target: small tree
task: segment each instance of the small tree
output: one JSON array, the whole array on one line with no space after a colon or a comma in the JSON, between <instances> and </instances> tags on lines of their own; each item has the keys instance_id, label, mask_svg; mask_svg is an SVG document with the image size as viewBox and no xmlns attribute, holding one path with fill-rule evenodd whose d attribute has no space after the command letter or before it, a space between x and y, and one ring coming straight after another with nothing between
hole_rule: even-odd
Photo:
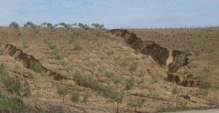
<instances>
[{"instance_id":1,"label":"small tree","mask_svg":"<svg viewBox=\"0 0 219 113\"><path fill-rule=\"evenodd\" d=\"M60 96L63 97L63 105L64 103L64 98L69 92L67 87L59 85L57 85L57 91Z\"/></svg>"},{"instance_id":2,"label":"small tree","mask_svg":"<svg viewBox=\"0 0 219 113\"><path fill-rule=\"evenodd\" d=\"M137 97L136 96L133 100L133 97L130 97L130 99L128 103L128 106L134 107L135 109L135 113L137 110L137 108L141 108L143 103L141 99Z\"/></svg>"},{"instance_id":3,"label":"small tree","mask_svg":"<svg viewBox=\"0 0 219 113\"><path fill-rule=\"evenodd\" d=\"M9 27L13 27L17 29L18 29L19 25L18 23L14 22L12 22L9 26Z\"/></svg>"}]
</instances>

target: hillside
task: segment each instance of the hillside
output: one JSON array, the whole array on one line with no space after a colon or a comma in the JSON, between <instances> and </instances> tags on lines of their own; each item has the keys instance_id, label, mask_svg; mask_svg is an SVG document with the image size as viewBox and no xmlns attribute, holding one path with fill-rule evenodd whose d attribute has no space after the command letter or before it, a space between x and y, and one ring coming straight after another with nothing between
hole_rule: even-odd
<instances>
[{"instance_id":1,"label":"hillside","mask_svg":"<svg viewBox=\"0 0 219 113\"><path fill-rule=\"evenodd\" d=\"M160 29L153 30L147 29L109 30L90 28L70 28L58 27L54 28L44 27L0 27L0 45L1 43L0 56L1 60L0 75L4 76L6 72L11 77L18 78L23 83L27 83L30 88L32 93L29 97L23 97L19 100L31 107L25 109L34 112L51 112L55 113L64 112L86 112L90 113L105 112L132 112L154 112L165 109L174 108L183 108L188 107L192 108L199 107L215 107L219 105L219 89L218 85L219 81L218 62L219 64L218 51L219 41L218 32L218 28L182 29L184 30L172 29ZM1 91L2 95L9 95L13 97L19 98L19 96L12 93L8 93L2 77L1 80L2 86ZM63 92L68 91L63 103L62 97L58 94L57 89L63 89ZM1 111L11 111L10 107L1 106ZM192 50L200 50L200 55L195 56ZM24 112L22 108L16 108L17 111ZM201 30L203 35L197 38L199 33ZM188 47L190 51L185 51ZM189 33L193 34L190 37Z\"/></svg>"}]
</instances>

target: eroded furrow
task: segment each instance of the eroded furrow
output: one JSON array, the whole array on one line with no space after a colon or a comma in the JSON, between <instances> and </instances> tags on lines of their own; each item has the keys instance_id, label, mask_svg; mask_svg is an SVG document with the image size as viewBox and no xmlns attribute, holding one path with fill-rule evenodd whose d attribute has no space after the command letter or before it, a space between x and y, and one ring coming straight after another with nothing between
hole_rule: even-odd
<instances>
[{"instance_id":1,"label":"eroded furrow","mask_svg":"<svg viewBox=\"0 0 219 113\"><path fill-rule=\"evenodd\" d=\"M175 76L171 73L175 73L180 67L185 66L189 64L188 55L192 55L191 54L183 52L176 50L168 50L168 49L157 44L153 41L144 41L135 34L133 33L128 32L127 30L115 29L116 30L112 30L112 32L119 32L121 33L121 37L125 40L125 42L129 44L133 49L138 50L143 54L148 55L149 55L162 67L167 70L168 78L167 76L167 81L176 83L179 85L191 87L197 87L199 82L199 81L188 80L189 77L190 79L192 75L188 75L188 74L181 76Z\"/></svg>"},{"instance_id":2,"label":"eroded furrow","mask_svg":"<svg viewBox=\"0 0 219 113\"><path fill-rule=\"evenodd\" d=\"M45 67L40 64L38 60L31 55L29 55L25 53L21 50L17 48L15 48L17 47L11 44L5 44L5 52L6 54L11 56L12 57L17 61L22 63L24 67L29 68L27 69L32 69L31 66L31 62L38 63L41 65L43 71L45 74L45 75L53 77L54 80L60 80L65 79L67 78L63 78L61 75L61 74L53 72L53 71L48 69L48 68Z\"/></svg>"}]
</instances>

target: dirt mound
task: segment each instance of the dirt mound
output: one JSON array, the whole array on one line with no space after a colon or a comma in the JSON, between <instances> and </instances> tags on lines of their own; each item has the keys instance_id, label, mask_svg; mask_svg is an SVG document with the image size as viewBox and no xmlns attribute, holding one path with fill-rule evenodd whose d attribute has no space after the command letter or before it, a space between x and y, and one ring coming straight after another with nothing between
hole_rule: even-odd
<instances>
[{"instance_id":1,"label":"dirt mound","mask_svg":"<svg viewBox=\"0 0 219 113\"><path fill-rule=\"evenodd\" d=\"M144 41L135 34L133 33L131 33L126 30L114 29L116 30L112 30L112 32L117 32L121 33L121 37L133 48L136 50L138 50L143 54L149 55L162 67L166 69L168 74L167 81L174 82L180 85L192 87L194 87L198 86L198 82L200 81L193 81L187 80L188 76L189 75L179 76L175 76L172 74L170 73L175 73L180 67L185 66L190 63L189 62L188 58L186 57L192 54L183 52L176 50L169 50L166 48L162 47L154 42L155 41Z\"/></svg>"}]
</instances>

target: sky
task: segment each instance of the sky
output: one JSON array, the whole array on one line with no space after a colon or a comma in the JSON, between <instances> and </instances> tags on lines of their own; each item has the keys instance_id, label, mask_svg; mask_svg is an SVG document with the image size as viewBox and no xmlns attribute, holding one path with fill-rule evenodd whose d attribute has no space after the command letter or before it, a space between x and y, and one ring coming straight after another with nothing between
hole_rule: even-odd
<instances>
[{"instance_id":1,"label":"sky","mask_svg":"<svg viewBox=\"0 0 219 113\"><path fill-rule=\"evenodd\" d=\"M62 22L69 24L77 23L79 22L90 25L94 23L104 24L106 28L112 29L117 28L146 28L185 27L199 26L203 27L208 26L219 26L219 0L0 0L0 26L7 26L13 21L17 22L22 27L28 20L38 25L44 22L49 22L54 24Z\"/></svg>"}]
</instances>

